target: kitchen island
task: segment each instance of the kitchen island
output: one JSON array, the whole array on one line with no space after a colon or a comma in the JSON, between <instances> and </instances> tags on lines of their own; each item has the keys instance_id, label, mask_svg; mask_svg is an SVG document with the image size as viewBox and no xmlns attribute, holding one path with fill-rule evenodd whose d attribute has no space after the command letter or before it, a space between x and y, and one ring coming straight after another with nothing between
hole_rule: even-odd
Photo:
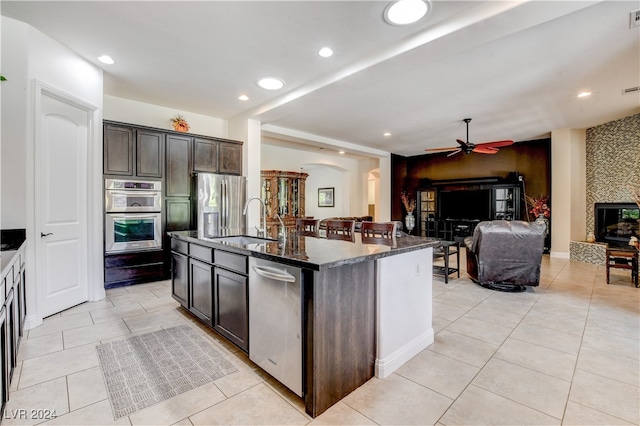
<instances>
[{"instance_id":1,"label":"kitchen island","mask_svg":"<svg viewBox=\"0 0 640 426\"><path fill-rule=\"evenodd\" d=\"M188 310L252 356L261 343L249 339L249 318L259 314L253 307L260 306L261 300L249 300L249 287L259 284L250 276L250 264L262 260L276 263L287 269L299 269L301 370L300 392L286 385L304 399L306 411L310 416L315 417L374 376L385 377L433 342L431 291L432 247L438 244L437 240L408 236L398 237L390 245L363 244L358 233L353 242L334 240L289 234L284 242L210 238L204 238L195 231L171 232L173 259L173 296ZM212 277L202 287L203 275ZM274 327L284 326L278 322L274 322ZM228 232L228 236L242 233Z\"/></svg>"}]
</instances>

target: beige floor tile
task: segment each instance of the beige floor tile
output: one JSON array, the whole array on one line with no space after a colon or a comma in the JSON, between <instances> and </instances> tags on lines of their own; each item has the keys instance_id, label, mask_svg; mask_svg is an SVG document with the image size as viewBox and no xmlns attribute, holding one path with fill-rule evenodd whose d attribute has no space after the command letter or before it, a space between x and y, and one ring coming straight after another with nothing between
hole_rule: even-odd
<instances>
[{"instance_id":1,"label":"beige floor tile","mask_svg":"<svg viewBox=\"0 0 640 426\"><path fill-rule=\"evenodd\" d=\"M130 424L128 417L124 417L114 421L112 408L108 400L104 400L59 417L54 420L43 423L46 425L73 425L84 426L88 425L97 426L129 426Z\"/></svg>"},{"instance_id":2,"label":"beige floor tile","mask_svg":"<svg viewBox=\"0 0 640 426\"><path fill-rule=\"evenodd\" d=\"M244 368L246 369L239 369L238 372L230 374L215 381L216 386L222 391L227 398L231 397L252 387L264 381L264 378L252 370ZM234 365L238 365L235 362Z\"/></svg>"},{"instance_id":3,"label":"beige floor tile","mask_svg":"<svg viewBox=\"0 0 640 426\"><path fill-rule=\"evenodd\" d=\"M312 418L306 414L305 403L303 399L274 378L272 377L262 370L256 370L257 374L262 374L264 379L264 384L277 394L281 398L307 418L308 422L312 420Z\"/></svg>"},{"instance_id":4,"label":"beige floor tile","mask_svg":"<svg viewBox=\"0 0 640 426\"><path fill-rule=\"evenodd\" d=\"M114 306L118 306L127 305L147 300L153 300L158 298L155 294L148 290L133 293L129 293L112 297L110 299Z\"/></svg>"},{"instance_id":5,"label":"beige floor tile","mask_svg":"<svg viewBox=\"0 0 640 426\"><path fill-rule=\"evenodd\" d=\"M172 426L193 426L193 425L189 419L190 418L185 418L173 424Z\"/></svg>"},{"instance_id":6,"label":"beige floor tile","mask_svg":"<svg viewBox=\"0 0 640 426\"><path fill-rule=\"evenodd\" d=\"M58 333L47 334L42 336L29 339L22 339L20 345L17 359L22 360L31 358L63 350L63 343L62 332L56 332Z\"/></svg>"},{"instance_id":7,"label":"beige floor tile","mask_svg":"<svg viewBox=\"0 0 640 426\"><path fill-rule=\"evenodd\" d=\"M342 425L376 425L376 423L342 402L338 402L331 407L326 411L309 423L309 426L319 426Z\"/></svg>"},{"instance_id":8,"label":"beige floor tile","mask_svg":"<svg viewBox=\"0 0 640 426\"><path fill-rule=\"evenodd\" d=\"M458 318L465 314L469 309L453 305L451 305L439 302L435 297L432 304L433 316L439 318L444 319L450 321L454 321Z\"/></svg>"},{"instance_id":9,"label":"beige floor tile","mask_svg":"<svg viewBox=\"0 0 640 426\"><path fill-rule=\"evenodd\" d=\"M498 346L456 333L450 332L446 328L435 337L435 342L426 349L440 354L477 367L482 367L492 356L498 348Z\"/></svg>"},{"instance_id":10,"label":"beige floor tile","mask_svg":"<svg viewBox=\"0 0 640 426\"><path fill-rule=\"evenodd\" d=\"M62 317L70 315L74 315L78 313L86 312L113 307L113 305L109 299L105 298L105 299L99 301L91 302L85 302L66 310L61 312Z\"/></svg>"},{"instance_id":11,"label":"beige floor tile","mask_svg":"<svg viewBox=\"0 0 640 426\"><path fill-rule=\"evenodd\" d=\"M572 379L576 363L577 355L558 351L534 344L515 339L509 338L504 342L493 358L502 360L514 364L570 382Z\"/></svg>"},{"instance_id":12,"label":"beige floor tile","mask_svg":"<svg viewBox=\"0 0 640 426\"><path fill-rule=\"evenodd\" d=\"M78 328L93 324L90 314L88 312L78 313L79 314L46 318L43 323L39 326L30 330L29 331L29 338L33 338L55 333L76 328Z\"/></svg>"},{"instance_id":13,"label":"beige floor tile","mask_svg":"<svg viewBox=\"0 0 640 426\"><path fill-rule=\"evenodd\" d=\"M453 400L404 378L394 374L384 379L373 378L344 398L343 402L368 418L379 424L416 425L434 424L450 406Z\"/></svg>"},{"instance_id":14,"label":"beige floor tile","mask_svg":"<svg viewBox=\"0 0 640 426\"><path fill-rule=\"evenodd\" d=\"M398 369L395 373L401 376L453 399L457 398L481 369L428 350L424 350Z\"/></svg>"},{"instance_id":15,"label":"beige floor tile","mask_svg":"<svg viewBox=\"0 0 640 426\"><path fill-rule=\"evenodd\" d=\"M455 332L470 337L487 342L492 344L499 345L509 336L513 329L481 320L470 318L464 315L447 327L447 331Z\"/></svg>"},{"instance_id":16,"label":"beige floor tile","mask_svg":"<svg viewBox=\"0 0 640 426\"><path fill-rule=\"evenodd\" d=\"M129 416L132 425L169 425L203 410L226 399L225 396L213 383L210 383L191 390L134 413Z\"/></svg>"},{"instance_id":17,"label":"beige floor tile","mask_svg":"<svg viewBox=\"0 0 640 426\"><path fill-rule=\"evenodd\" d=\"M467 294L458 292L454 290L435 297L434 296L434 301L438 301L439 303L443 303L448 305L460 307L469 310L473 308L483 301L488 295L479 296L471 294Z\"/></svg>"},{"instance_id":18,"label":"beige floor tile","mask_svg":"<svg viewBox=\"0 0 640 426\"><path fill-rule=\"evenodd\" d=\"M195 425L268 425L274 424L283 425L304 425L308 423L308 419L276 394L273 390L262 383L241 393L214 405L190 417L191 422Z\"/></svg>"},{"instance_id":19,"label":"beige floor tile","mask_svg":"<svg viewBox=\"0 0 640 426\"><path fill-rule=\"evenodd\" d=\"M640 340L640 321L638 321L636 316L636 321L631 323L611 319L599 318L600 319L592 318L588 319L585 330L585 332L603 333L604 334L614 335L631 339L638 341Z\"/></svg>"},{"instance_id":20,"label":"beige floor tile","mask_svg":"<svg viewBox=\"0 0 640 426\"><path fill-rule=\"evenodd\" d=\"M131 331L133 333L148 329L154 328L160 326L175 326L188 322L183 316L178 314L172 309L164 309L162 310L124 319L124 321Z\"/></svg>"},{"instance_id":21,"label":"beige floor tile","mask_svg":"<svg viewBox=\"0 0 640 426\"><path fill-rule=\"evenodd\" d=\"M115 287L117 288L107 289L106 292L106 297L109 298L129 294L129 293L125 287Z\"/></svg>"},{"instance_id":22,"label":"beige floor tile","mask_svg":"<svg viewBox=\"0 0 640 426\"><path fill-rule=\"evenodd\" d=\"M60 416L70 411L67 398L67 384L64 376L60 378L38 384L25 389L21 389L11 393L10 398L5 407L3 419L3 425L31 425L40 423L54 416Z\"/></svg>"},{"instance_id":23,"label":"beige floor tile","mask_svg":"<svg viewBox=\"0 0 640 426\"><path fill-rule=\"evenodd\" d=\"M530 311L525 317L521 323L534 326L539 326L563 332L577 335L581 335L583 334L586 321L586 318L575 318L559 313L538 312Z\"/></svg>"},{"instance_id":24,"label":"beige floor tile","mask_svg":"<svg viewBox=\"0 0 640 426\"><path fill-rule=\"evenodd\" d=\"M640 366L637 360L632 359L584 347L581 349L576 368L585 371L636 386L640 386Z\"/></svg>"},{"instance_id":25,"label":"beige floor tile","mask_svg":"<svg viewBox=\"0 0 640 426\"><path fill-rule=\"evenodd\" d=\"M108 398L108 395L100 366L69 375L67 377L69 400L70 410L74 411L80 408L90 405Z\"/></svg>"},{"instance_id":26,"label":"beige floor tile","mask_svg":"<svg viewBox=\"0 0 640 426\"><path fill-rule=\"evenodd\" d=\"M437 317L433 317L432 320L432 327L434 331L436 334L444 329L450 324L453 322L451 321Z\"/></svg>"},{"instance_id":27,"label":"beige floor tile","mask_svg":"<svg viewBox=\"0 0 640 426\"><path fill-rule=\"evenodd\" d=\"M519 324L526 313L516 313L490 307L483 302L465 314L463 317L480 320L502 326L514 328Z\"/></svg>"},{"instance_id":28,"label":"beige floor tile","mask_svg":"<svg viewBox=\"0 0 640 426\"><path fill-rule=\"evenodd\" d=\"M536 300L526 299L516 299L508 297L496 292L496 294L484 300L478 307L487 307L502 311L509 313L513 313L523 316L527 314L536 302Z\"/></svg>"},{"instance_id":29,"label":"beige floor tile","mask_svg":"<svg viewBox=\"0 0 640 426\"><path fill-rule=\"evenodd\" d=\"M635 340L617 336L594 332L586 332L583 337L582 345L589 348L637 360L640 360L640 342Z\"/></svg>"},{"instance_id":30,"label":"beige floor tile","mask_svg":"<svg viewBox=\"0 0 640 426\"><path fill-rule=\"evenodd\" d=\"M571 382L562 380L507 362L493 358L481 371L471 383L477 386L559 419L562 417L569 392Z\"/></svg>"},{"instance_id":31,"label":"beige floor tile","mask_svg":"<svg viewBox=\"0 0 640 426\"><path fill-rule=\"evenodd\" d=\"M166 298L160 298L156 300L151 300L139 302L146 311L147 312L152 312L165 309L176 309L181 305L173 299L164 297Z\"/></svg>"},{"instance_id":32,"label":"beige floor tile","mask_svg":"<svg viewBox=\"0 0 640 426\"><path fill-rule=\"evenodd\" d=\"M23 361L23 364L19 387L21 389L40 383L88 369L98 365L98 361L95 346L90 344L33 358Z\"/></svg>"},{"instance_id":33,"label":"beige floor tile","mask_svg":"<svg viewBox=\"0 0 640 426\"><path fill-rule=\"evenodd\" d=\"M131 304L118 306L105 309L91 311L91 314L94 324L118 320L134 316L145 314L146 312L140 303L135 302Z\"/></svg>"},{"instance_id":34,"label":"beige floor tile","mask_svg":"<svg viewBox=\"0 0 640 426\"><path fill-rule=\"evenodd\" d=\"M639 388L628 384L580 370L576 370L569 398L569 400L607 414L635 424L640 424L639 412L640 398Z\"/></svg>"},{"instance_id":35,"label":"beige floor tile","mask_svg":"<svg viewBox=\"0 0 640 426\"><path fill-rule=\"evenodd\" d=\"M613 425L631 425L633 424L623 420L606 414L582 405L569 401L566 408L563 420L563 425L572 426L590 426Z\"/></svg>"},{"instance_id":36,"label":"beige floor tile","mask_svg":"<svg viewBox=\"0 0 640 426\"><path fill-rule=\"evenodd\" d=\"M476 386L470 385L453 404L440 420L444 425L506 425L510 426L517 425L561 425L559 420L511 400L485 390Z\"/></svg>"},{"instance_id":37,"label":"beige floor tile","mask_svg":"<svg viewBox=\"0 0 640 426\"><path fill-rule=\"evenodd\" d=\"M91 343L98 343L100 340L131 334L128 328L122 320L117 320L75 329L63 332L64 345L66 349L84 345Z\"/></svg>"},{"instance_id":38,"label":"beige floor tile","mask_svg":"<svg viewBox=\"0 0 640 426\"><path fill-rule=\"evenodd\" d=\"M524 341L571 354L577 354L579 350L582 336L563 332L544 327L526 324L520 324L509 337Z\"/></svg>"}]
</instances>

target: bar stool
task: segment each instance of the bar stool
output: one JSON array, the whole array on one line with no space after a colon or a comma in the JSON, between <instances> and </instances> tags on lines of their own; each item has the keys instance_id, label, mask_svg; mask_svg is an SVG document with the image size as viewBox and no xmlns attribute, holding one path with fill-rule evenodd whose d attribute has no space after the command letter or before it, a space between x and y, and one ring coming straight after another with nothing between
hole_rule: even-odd
<instances>
[{"instance_id":1,"label":"bar stool","mask_svg":"<svg viewBox=\"0 0 640 426\"><path fill-rule=\"evenodd\" d=\"M354 241L354 237L355 221L351 220L326 220L326 239L332 239Z\"/></svg>"},{"instance_id":2,"label":"bar stool","mask_svg":"<svg viewBox=\"0 0 640 426\"><path fill-rule=\"evenodd\" d=\"M319 224L319 220L315 219L300 218L296 218L296 234L303 236L309 236L318 237Z\"/></svg>"},{"instance_id":3,"label":"bar stool","mask_svg":"<svg viewBox=\"0 0 640 426\"><path fill-rule=\"evenodd\" d=\"M634 249L612 248L607 248L606 253L606 280L608 285L610 282L610 268L629 269L631 270L631 279L637 289L639 287L638 272L638 250Z\"/></svg>"}]
</instances>

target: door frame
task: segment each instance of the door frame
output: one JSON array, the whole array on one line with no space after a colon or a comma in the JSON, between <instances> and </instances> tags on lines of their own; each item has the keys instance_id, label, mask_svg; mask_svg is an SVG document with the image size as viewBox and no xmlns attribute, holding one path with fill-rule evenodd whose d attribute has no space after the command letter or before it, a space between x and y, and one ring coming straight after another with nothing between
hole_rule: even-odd
<instances>
[{"instance_id":1,"label":"door frame","mask_svg":"<svg viewBox=\"0 0 640 426\"><path fill-rule=\"evenodd\" d=\"M31 124L32 133L27 131L27 163L26 167L27 185L27 226L26 269L27 317L25 321L25 330L42 324L43 300L44 293L42 276L44 272L40 255L40 238L41 226L38 213L40 202L36 190L41 174L43 160L38 153L43 143L43 129L40 117L42 109L42 96L48 96L78 108L87 112L87 190L86 197L87 203L86 232L88 300L93 301L105 298L103 271L103 244L102 235L103 231L102 214L103 210L102 191L102 112L101 107L70 93L35 79L31 85L33 92L33 105L28 114Z\"/></svg>"}]
</instances>

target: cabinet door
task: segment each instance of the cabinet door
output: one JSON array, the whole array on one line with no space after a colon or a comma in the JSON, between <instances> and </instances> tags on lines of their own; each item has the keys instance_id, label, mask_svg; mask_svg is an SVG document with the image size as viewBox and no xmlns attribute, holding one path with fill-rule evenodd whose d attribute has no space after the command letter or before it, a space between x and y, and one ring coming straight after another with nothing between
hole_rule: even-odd
<instances>
[{"instance_id":1,"label":"cabinet door","mask_svg":"<svg viewBox=\"0 0 640 426\"><path fill-rule=\"evenodd\" d=\"M193 142L193 168L194 172L201 172L218 173L218 144L216 141L203 139L195 138Z\"/></svg>"},{"instance_id":2,"label":"cabinet door","mask_svg":"<svg viewBox=\"0 0 640 426\"><path fill-rule=\"evenodd\" d=\"M188 256L173 252L171 253L172 259L172 294L173 298L186 308L188 308L188 276L189 270Z\"/></svg>"},{"instance_id":3,"label":"cabinet door","mask_svg":"<svg viewBox=\"0 0 640 426\"><path fill-rule=\"evenodd\" d=\"M212 325L213 311L213 272L214 268L212 265L189 258L189 310L195 315L208 325Z\"/></svg>"},{"instance_id":4,"label":"cabinet door","mask_svg":"<svg viewBox=\"0 0 640 426\"><path fill-rule=\"evenodd\" d=\"M8 377L8 371L9 357L7 341L7 333L6 310L4 306L0 310L0 408L4 408L5 404L9 398L9 393L10 383Z\"/></svg>"},{"instance_id":5,"label":"cabinet door","mask_svg":"<svg viewBox=\"0 0 640 426\"><path fill-rule=\"evenodd\" d=\"M229 174L242 175L242 145L238 144L223 142L219 142L219 173L224 174Z\"/></svg>"},{"instance_id":6,"label":"cabinet door","mask_svg":"<svg viewBox=\"0 0 640 426\"><path fill-rule=\"evenodd\" d=\"M175 135L167 135L166 140L166 174L165 195L169 197L173 196L180 197L189 197L191 186L190 137L183 137Z\"/></svg>"},{"instance_id":7,"label":"cabinet door","mask_svg":"<svg viewBox=\"0 0 640 426\"><path fill-rule=\"evenodd\" d=\"M142 177L162 177L163 161L164 136L162 133L143 130L138 130L136 137L136 175Z\"/></svg>"},{"instance_id":8,"label":"cabinet door","mask_svg":"<svg viewBox=\"0 0 640 426\"><path fill-rule=\"evenodd\" d=\"M192 215L191 208L191 203L189 199L185 198L166 199L166 232L174 231L191 230L191 219Z\"/></svg>"},{"instance_id":9,"label":"cabinet door","mask_svg":"<svg viewBox=\"0 0 640 426\"><path fill-rule=\"evenodd\" d=\"M248 352L248 277L219 268L215 268L215 314L214 329L234 343L242 349Z\"/></svg>"},{"instance_id":10,"label":"cabinet door","mask_svg":"<svg viewBox=\"0 0 640 426\"><path fill-rule=\"evenodd\" d=\"M132 128L118 126L104 125L103 144L104 153L103 164L103 174L134 176L134 132Z\"/></svg>"}]
</instances>

